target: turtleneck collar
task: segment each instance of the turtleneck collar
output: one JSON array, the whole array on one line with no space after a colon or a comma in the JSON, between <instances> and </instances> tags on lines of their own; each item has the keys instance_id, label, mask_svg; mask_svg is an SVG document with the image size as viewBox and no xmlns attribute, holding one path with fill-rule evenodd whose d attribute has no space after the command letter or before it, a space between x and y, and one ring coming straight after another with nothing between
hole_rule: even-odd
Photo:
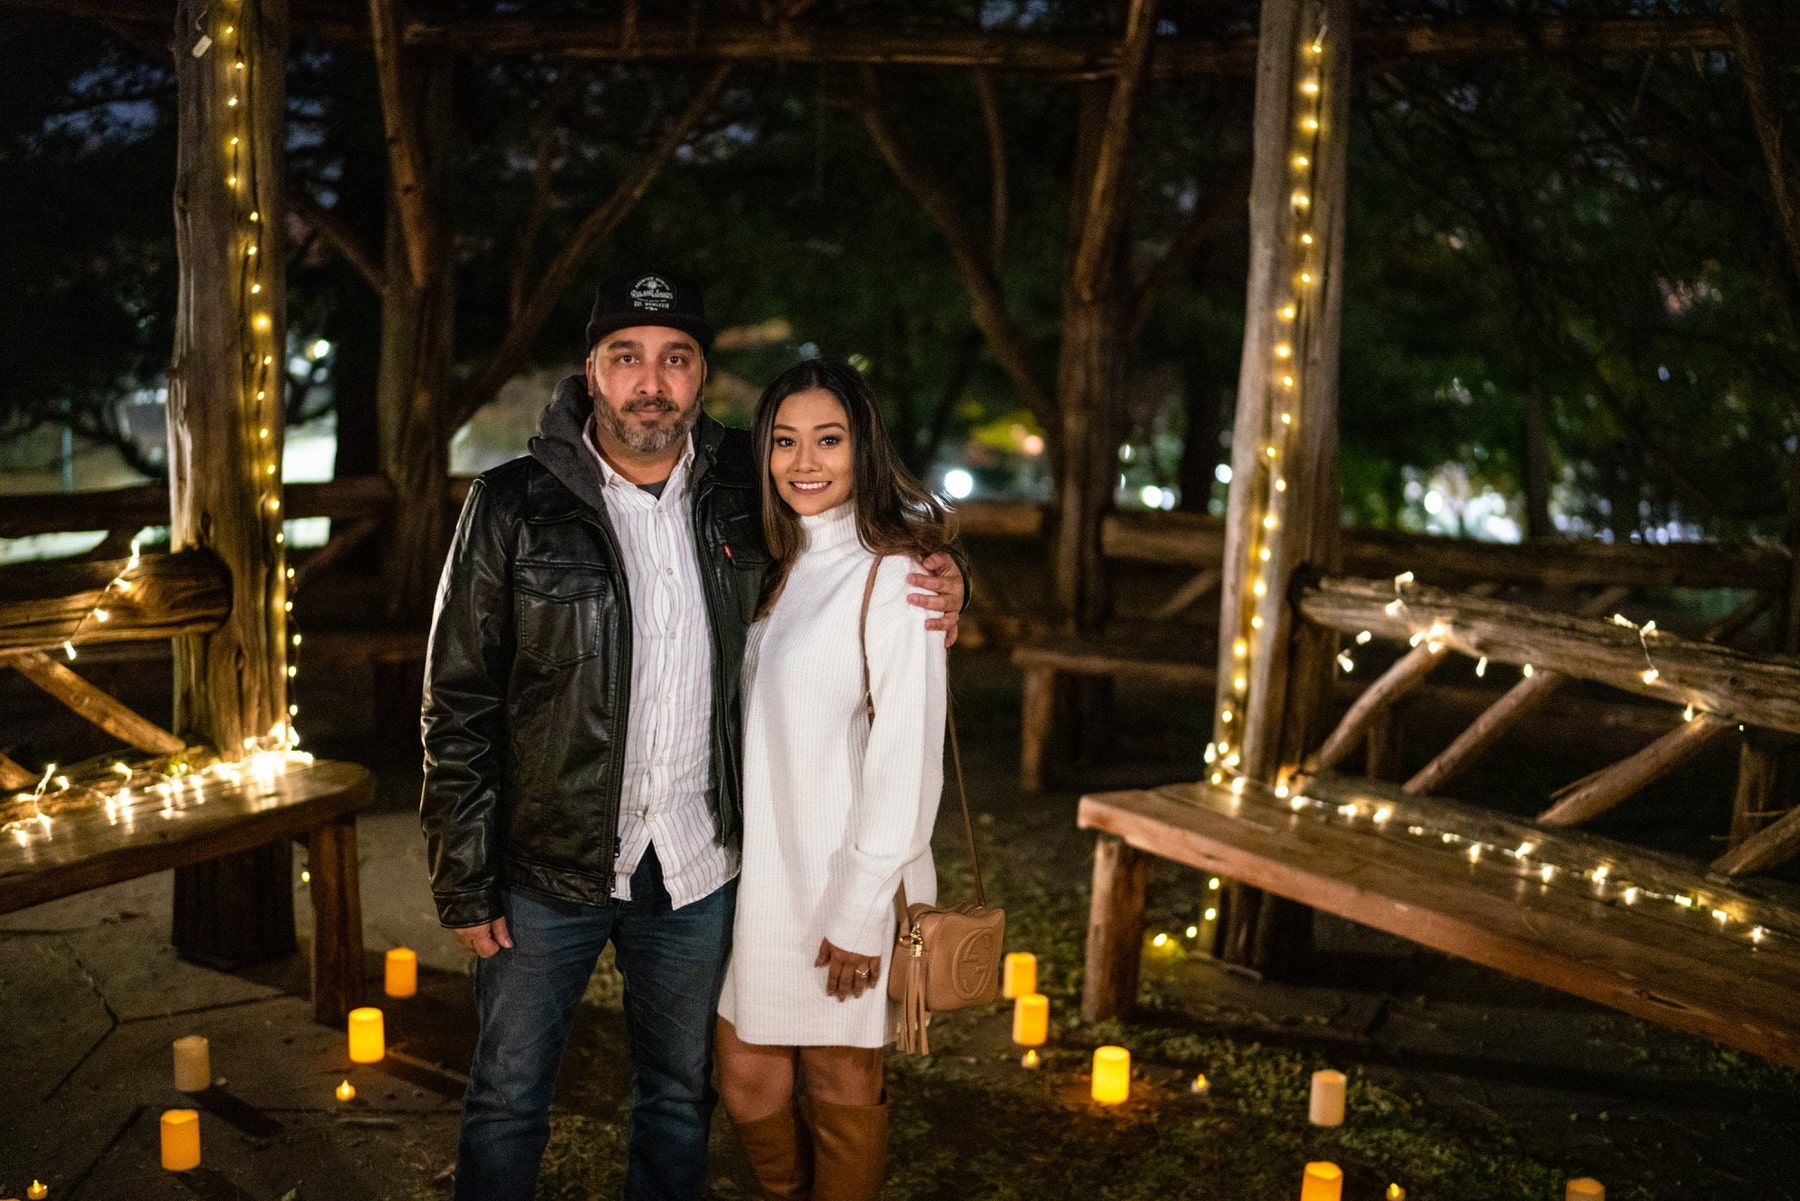
<instances>
[{"instance_id":1,"label":"turtleneck collar","mask_svg":"<svg viewBox=\"0 0 1800 1201\"><path fill-rule=\"evenodd\" d=\"M799 521L807 537L807 550L816 550L856 543L858 538L854 501L847 501L820 514L800 517Z\"/></svg>"}]
</instances>

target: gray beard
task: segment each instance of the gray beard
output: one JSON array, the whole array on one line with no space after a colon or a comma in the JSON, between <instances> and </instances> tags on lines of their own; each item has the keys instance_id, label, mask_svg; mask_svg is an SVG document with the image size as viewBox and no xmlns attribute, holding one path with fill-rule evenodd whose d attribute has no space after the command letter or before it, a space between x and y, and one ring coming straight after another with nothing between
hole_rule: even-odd
<instances>
[{"instance_id":1,"label":"gray beard","mask_svg":"<svg viewBox=\"0 0 1800 1201\"><path fill-rule=\"evenodd\" d=\"M596 426L635 451L644 454L659 454L688 436L696 424L700 409L698 400L670 426L665 429L647 429L629 424L603 397L596 397L593 410ZM645 406L645 401L632 402L627 409ZM655 398L664 404L673 407L665 398Z\"/></svg>"}]
</instances>

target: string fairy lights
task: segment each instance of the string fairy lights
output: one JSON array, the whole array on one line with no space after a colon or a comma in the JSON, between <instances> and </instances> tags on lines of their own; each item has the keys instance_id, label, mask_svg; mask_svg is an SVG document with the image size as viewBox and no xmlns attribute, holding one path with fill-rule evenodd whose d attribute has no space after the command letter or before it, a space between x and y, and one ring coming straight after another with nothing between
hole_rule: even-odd
<instances>
[{"instance_id":1,"label":"string fairy lights","mask_svg":"<svg viewBox=\"0 0 1800 1201\"><path fill-rule=\"evenodd\" d=\"M1269 358L1262 427L1257 435L1254 472L1244 482L1251 508L1242 542L1232 655L1216 717L1214 739L1206 751L1207 762L1216 766L1210 777L1215 785L1240 764L1241 722L1258 675L1253 648L1284 596L1271 574L1282 570L1279 541L1283 534L1282 504L1288 499L1288 471L1299 430L1299 398L1304 395L1302 352L1313 321L1323 263L1314 199L1322 140L1328 57L1325 29L1321 26L1312 38L1299 41L1294 68L1294 91L1289 108L1294 137L1283 160L1290 167L1281 233L1286 249L1288 287L1278 289L1266 327Z\"/></svg>"},{"instance_id":2,"label":"string fairy lights","mask_svg":"<svg viewBox=\"0 0 1800 1201\"><path fill-rule=\"evenodd\" d=\"M59 822L91 823L97 814L108 826L132 828L140 818L152 814L168 821L228 789L253 788L260 797L276 793L283 773L313 764L313 755L298 749L298 739L291 725L281 721L264 736L244 739L241 759L227 760L206 749L197 748L132 764L119 760L103 765L96 763L60 775L56 764L48 765L36 786L0 802L0 836L10 836L21 848L55 840Z\"/></svg>"},{"instance_id":3,"label":"string fairy lights","mask_svg":"<svg viewBox=\"0 0 1800 1201\"><path fill-rule=\"evenodd\" d=\"M288 629L293 606L287 590L295 572L285 566L280 461L281 377L276 365L285 359L285 348L277 343L277 325L268 294L277 280L264 274L280 268L262 248L270 226L263 221L258 198L263 172L257 149L263 145L250 126L256 105L244 103L258 85L260 60L248 53L239 20L227 20L220 29L217 50L230 69L214 71L213 78L226 103L219 120L225 139L221 163L222 178L234 212L229 235L237 267L235 303L239 318L239 341L243 349L238 394L245 429L256 431L247 441L245 496L254 496L265 539L264 561L273 565L265 595L272 608L267 616L275 670L269 684L277 713L285 709L284 727L290 729L299 709L288 692L298 673L299 634ZM235 0L224 0L220 10L229 18Z\"/></svg>"},{"instance_id":4,"label":"string fairy lights","mask_svg":"<svg viewBox=\"0 0 1800 1201\"><path fill-rule=\"evenodd\" d=\"M131 577L141 564L140 541L134 538L130 545L130 553L124 568L106 584L93 604L75 623L60 646L68 661L77 660L76 642L89 622L107 623L112 617L110 606L114 597L122 597L132 592L135 585Z\"/></svg>"},{"instance_id":5,"label":"string fairy lights","mask_svg":"<svg viewBox=\"0 0 1800 1201\"><path fill-rule=\"evenodd\" d=\"M1469 872L1497 873L1542 892L1557 889L1611 906L1625 907L1678 923L1691 931L1729 938L1756 954L1800 952L1800 928L1780 928L1768 914L1756 912L1753 899L1719 889L1673 886L1666 882L1621 878L1616 867L1580 843L1552 844L1532 839L1501 841L1493 832L1449 826L1438 812L1374 796L1328 801L1307 794L1303 781L1272 786L1239 775L1232 780L1230 802L1235 813L1248 806L1295 819L1364 827L1384 838L1432 848L1465 861ZM1217 891L1207 894L1204 922L1217 918ZM1202 932L1201 923L1187 928L1190 940ZM1218 888L1216 876L1208 888Z\"/></svg>"}]
</instances>

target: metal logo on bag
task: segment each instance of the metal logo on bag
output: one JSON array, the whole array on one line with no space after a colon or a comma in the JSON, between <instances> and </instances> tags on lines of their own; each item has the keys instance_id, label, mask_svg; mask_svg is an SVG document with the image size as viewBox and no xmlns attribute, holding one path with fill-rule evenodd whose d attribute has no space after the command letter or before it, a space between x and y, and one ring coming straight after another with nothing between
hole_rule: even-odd
<instances>
[{"instance_id":1,"label":"metal logo on bag","mask_svg":"<svg viewBox=\"0 0 1800 1201\"><path fill-rule=\"evenodd\" d=\"M661 277L650 275L638 280L632 287L629 294L635 308L652 311L661 311L671 309L675 299L675 292L671 285Z\"/></svg>"}]
</instances>

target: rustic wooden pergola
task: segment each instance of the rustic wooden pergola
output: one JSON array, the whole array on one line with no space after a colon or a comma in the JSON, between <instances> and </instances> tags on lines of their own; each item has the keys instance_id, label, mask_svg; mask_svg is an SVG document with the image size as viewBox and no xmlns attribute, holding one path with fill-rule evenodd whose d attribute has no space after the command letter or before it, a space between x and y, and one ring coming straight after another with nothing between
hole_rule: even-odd
<instances>
[{"instance_id":1,"label":"rustic wooden pergola","mask_svg":"<svg viewBox=\"0 0 1800 1201\"><path fill-rule=\"evenodd\" d=\"M1337 578L1349 550L1337 529L1335 416L1349 79L1353 56L1730 50L1742 56L1754 104L1767 70L1735 0L1722 20L1480 22L1356 29L1347 0L1269 0L1255 39L1158 38L1155 0L1130 0L1116 38L811 28L807 0L790 0L771 23L657 26L626 2L617 20L408 20L390 0L371 0L368 24L290 16L283 0L244 0L225 6L178 5L174 51L183 95L177 208L183 271L180 331L170 382L172 553L132 564L133 595L116 595L117 563L38 574L40 597L0 613L0 645L10 662L132 744L166 755L196 739L229 754L290 718L278 381L263 372L283 341L280 238L281 65L290 28L372 49L381 88L394 188L392 234L384 256L312 215L384 297L383 494L415 555L399 568L408 597L434 572L451 493L445 450L454 427L523 365L557 300L712 104L734 62L909 65L1037 72L1081 87L1082 109L1058 377L1038 379L999 289L998 251L963 226L950 196L898 140L874 75L866 76L857 105L874 144L942 233L991 352L1057 442L1056 596L1078 635L1092 637L1107 613L1104 559L1109 544L1158 541L1109 516L1123 341L1169 276L1165 263L1132 280L1120 268L1133 128L1151 79L1253 71L1257 94L1250 201L1251 263L1229 513L1203 561L1222 597L1211 780L1083 801L1082 823L1099 830L1086 1011L1090 1018L1128 1012L1134 991L1145 854L1160 854L1233 877L1218 949L1234 961L1271 967L1303 941L1301 901L1790 1062L1800 1062L1793 955L1761 951L1800 932L1792 915L1679 864L1581 836L1552 833L1616 804L1735 724L1797 733L1795 661L1744 656L1597 620L1536 612L1485 596L1432 591L1417 580ZM689 105L520 301L502 348L453 394L447 375L451 337L440 169L443 94L426 53L543 54L572 60L712 65ZM1598 680L1694 710L1664 740L1575 789L1529 828L1429 798L1569 677ZM1452 651L1529 669L1524 679L1421 774L1398 790L1328 774ZM104 638L176 638L177 736L157 731L46 666L46 649ZM1800 816L1762 822L1779 790L1778 753L1753 738L1744 746L1729 874L1760 871L1800 850ZM226 912L225 897L286 892L285 841L278 855L193 863L177 888L195 914ZM1340 634L1363 634L1415 643L1330 732L1325 702ZM1644 916L1609 878L1756 937L1751 948ZM168 28L165 5L130 2L48 6L139 30ZM1789 652L1800 629L1792 560L1756 567L1774 574ZM1417 828L1464 854L1453 872L1416 842L1396 851L1393 831ZM1584 868L1592 896L1554 891L1551 850ZM333 813L314 859L345 861L343 812ZM360 931L339 924L330 954L360 961ZM1784 212L1789 254L1800 272L1800 209ZM0 760L8 787L27 788L38 775ZM1521 893L1527 868L1541 874L1542 896ZM1474 877L1484 854L1512 874ZM338 536L368 538L369 519Z\"/></svg>"}]
</instances>

